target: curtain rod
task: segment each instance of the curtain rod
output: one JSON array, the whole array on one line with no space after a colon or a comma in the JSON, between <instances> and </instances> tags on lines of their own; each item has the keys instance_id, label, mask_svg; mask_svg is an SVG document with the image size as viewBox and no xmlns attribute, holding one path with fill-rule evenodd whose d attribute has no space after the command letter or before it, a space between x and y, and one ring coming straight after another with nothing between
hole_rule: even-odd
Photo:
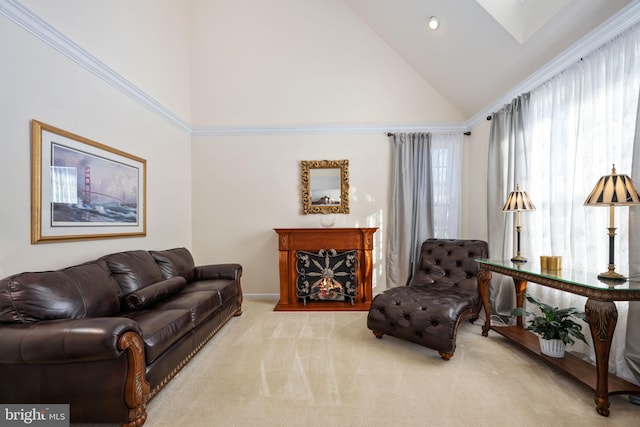
<instances>
[{"instance_id":1,"label":"curtain rod","mask_svg":"<svg viewBox=\"0 0 640 427\"><path fill-rule=\"evenodd\" d=\"M464 135L468 136L471 135L471 132L469 131L465 132L464 131ZM388 138L389 137L394 136L396 135L393 133L387 133Z\"/></svg>"}]
</instances>

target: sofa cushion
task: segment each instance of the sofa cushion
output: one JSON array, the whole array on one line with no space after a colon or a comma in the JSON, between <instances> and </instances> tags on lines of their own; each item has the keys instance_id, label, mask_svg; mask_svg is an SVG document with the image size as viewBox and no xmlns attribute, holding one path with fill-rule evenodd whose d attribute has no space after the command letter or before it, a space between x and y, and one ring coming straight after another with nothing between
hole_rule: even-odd
<instances>
[{"instance_id":1,"label":"sofa cushion","mask_svg":"<svg viewBox=\"0 0 640 427\"><path fill-rule=\"evenodd\" d=\"M181 291L186 286L186 280L182 277L174 277L174 278L155 283L139 289L125 296L125 303L128 308L132 310L137 310L151 306L164 299Z\"/></svg>"},{"instance_id":2,"label":"sofa cushion","mask_svg":"<svg viewBox=\"0 0 640 427\"><path fill-rule=\"evenodd\" d=\"M195 264L191 253L185 248L177 248L161 251L149 251L159 266L163 276L166 279L172 278L178 276L184 277L188 283L194 280L194 268Z\"/></svg>"},{"instance_id":3,"label":"sofa cushion","mask_svg":"<svg viewBox=\"0 0 640 427\"><path fill-rule=\"evenodd\" d=\"M218 292L222 304L231 299L237 298L238 292L238 286L236 281L227 279L216 279L214 280L199 280L185 287L184 292L213 291Z\"/></svg>"},{"instance_id":4,"label":"sofa cushion","mask_svg":"<svg viewBox=\"0 0 640 427\"><path fill-rule=\"evenodd\" d=\"M197 326L207 319L211 313L220 308L222 304L219 293L215 291L199 291L195 292L182 292L159 303L155 308L160 310L175 309L185 309L190 310L193 323Z\"/></svg>"},{"instance_id":5,"label":"sofa cushion","mask_svg":"<svg viewBox=\"0 0 640 427\"><path fill-rule=\"evenodd\" d=\"M186 334L192 332L193 326L190 310L182 309L173 309L161 310L155 309L153 310L142 310L129 313L125 316L136 321L142 332L145 350L145 360L148 366L159 356L182 338Z\"/></svg>"},{"instance_id":6,"label":"sofa cushion","mask_svg":"<svg viewBox=\"0 0 640 427\"><path fill-rule=\"evenodd\" d=\"M105 257L108 266L120 286L123 296L151 284L159 282L163 280L162 274L158 266L151 255L147 251L139 250L111 254Z\"/></svg>"},{"instance_id":7,"label":"sofa cushion","mask_svg":"<svg viewBox=\"0 0 640 427\"><path fill-rule=\"evenodd\" d=\"M117 284L111 275L104 261L96 261L56 271L38 272L27 272L8 277L0 281L0 322L25 323L57 319L74 319L109 316L119 311L118 290Z\"/></svg>"}]
</instances>

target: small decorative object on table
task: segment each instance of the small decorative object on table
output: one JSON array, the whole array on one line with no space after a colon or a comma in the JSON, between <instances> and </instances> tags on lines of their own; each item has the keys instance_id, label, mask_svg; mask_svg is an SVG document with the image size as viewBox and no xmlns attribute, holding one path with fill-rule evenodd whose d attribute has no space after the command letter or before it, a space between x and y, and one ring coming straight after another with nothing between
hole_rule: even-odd
<instances>
[{"instance_id":1,"label":"small decorative object on table","mask_svg":"<svg viewBox=\"0 0 640 427\"><path fill-rule=\"evenodd\" d=\"M553 307L527 294L526 299L540 309L541 315L528 311L520 307L513 309L512 314L518 316L535 316L529 321L529 325L526 329L533 332L539 336L540 344L542 353L551 357L559 358L563 357L566 344L575 344L574 337L586 343L586 339L581 330L583 326L571 319L573 317L587 322L586 314L575 308L563 308Z\"/></svg>"},{"instance_id":2,"label":"small decorative object on table","mask_svg":"<svg viewBox=\"0 0 640 427\"><path fill-rule=\"evenodd\" d=\"M557 271L562 270L562 256L540 256L540 265L542 270L546 270Z\"/></svg>"}]
</instances>

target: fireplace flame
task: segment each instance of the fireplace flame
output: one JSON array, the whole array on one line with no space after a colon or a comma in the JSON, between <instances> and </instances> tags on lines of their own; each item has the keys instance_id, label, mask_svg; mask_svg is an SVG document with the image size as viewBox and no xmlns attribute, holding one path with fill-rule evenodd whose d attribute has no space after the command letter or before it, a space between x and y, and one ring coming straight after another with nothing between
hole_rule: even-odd
<instances>
[{"instance_id":1,"label":"fireplace flame","mask_svg":"<svg viewBox=\"0 0 640 427\"><path fill-rule=\"evenodd\" d=\"M326 276L322 278L319 288L320 293L321 297L325 298L335 293L339 294L343 292L343 285L329 277Z\"/></svg>"}]
</instances>

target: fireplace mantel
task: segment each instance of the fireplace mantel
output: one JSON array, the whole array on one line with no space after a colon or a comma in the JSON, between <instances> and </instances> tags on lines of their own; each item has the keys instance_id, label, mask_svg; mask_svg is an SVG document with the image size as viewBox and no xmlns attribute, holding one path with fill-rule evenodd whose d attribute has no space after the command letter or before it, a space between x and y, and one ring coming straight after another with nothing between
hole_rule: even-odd
<instances>
[{"instance_id":1,"label":"fireplace mantel","mask_svg":"<svg viewBox=\"0 0 640 427\"><path fill-rule=\"evenodd\" d=\"M302 310L319 311L368 311L370 307L372 298L372 278L373 262L372 253L374 241L372 236L378 228L277 228L279 250L280 302L275 306L275 311L298 311ZM327 251L332 249L339 252L356 251L357 255L357 295L353 301L310 301L304 302L297 296L296 282L298 275L296 268L296 255L298 251L317 252L323 250Z\"/></svg>"}]
</instances>

